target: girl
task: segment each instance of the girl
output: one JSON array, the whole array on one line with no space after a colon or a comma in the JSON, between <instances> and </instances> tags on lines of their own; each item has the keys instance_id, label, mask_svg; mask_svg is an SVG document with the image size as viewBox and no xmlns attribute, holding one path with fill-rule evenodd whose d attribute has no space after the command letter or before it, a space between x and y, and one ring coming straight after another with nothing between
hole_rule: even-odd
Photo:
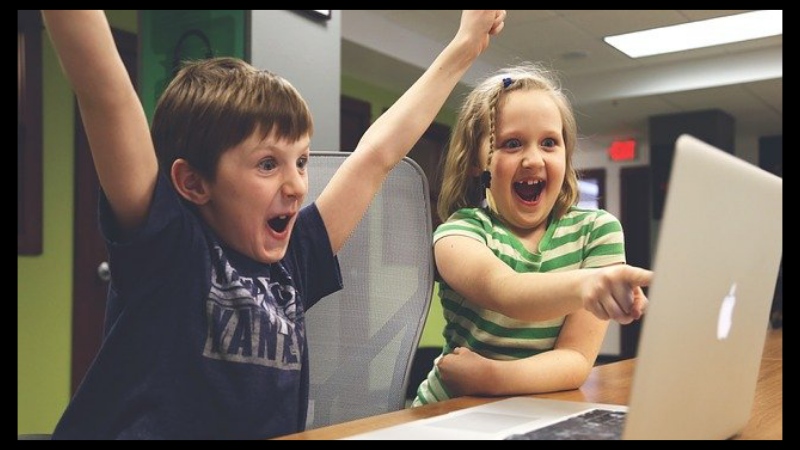
<instances>
[{"instance_id":1,"label":"girl","mask_svg":"<svg viewBox=\"0 0 800 450\"><path fill-rule=\"evenodd\" d=\"M640 286L647 286L652 276L651 271L625 265L624 238L620 222L607 211L577 208L577 175L572 163L577 137L576 121L569 101L549 72L528 63L492 75L471 92L461 109L445 162L438 212L444 223L434 232L434 257L441 280L439 293L446 321L444 350L419 388L413 407L462 395L516 395L578 388L585 381L599 352L610 318L624 324L640 318L648 302Z\"/></svg>"}]
</instances>

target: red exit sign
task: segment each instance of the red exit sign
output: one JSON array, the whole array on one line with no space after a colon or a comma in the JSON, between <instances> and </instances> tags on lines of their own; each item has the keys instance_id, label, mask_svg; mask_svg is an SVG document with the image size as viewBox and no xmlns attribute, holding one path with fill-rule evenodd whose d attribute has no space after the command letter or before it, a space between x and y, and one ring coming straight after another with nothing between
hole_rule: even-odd
<instances>
[{"instance_id":1,"label":"red exit sign","mask_svg":"<svg viewBox=\"0 0 800 450\"><path fill-rule=\"evenodd\" d=\"M632 140L619 140L613 141L608 149L609 158L613 161L629 161L635 159L636 155L636 141L631 139Z\"/></svg>"}]
</instances>

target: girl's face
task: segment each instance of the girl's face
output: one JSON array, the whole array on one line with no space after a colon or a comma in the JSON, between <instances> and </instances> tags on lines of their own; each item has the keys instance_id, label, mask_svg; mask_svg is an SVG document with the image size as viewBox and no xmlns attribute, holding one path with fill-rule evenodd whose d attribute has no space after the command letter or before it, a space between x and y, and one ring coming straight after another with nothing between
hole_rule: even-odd
<instances>
[{"instance_id":1,"label":"girl's face","mask_svg":"<svg viewBox=\"0 0 800 450\"><path fill-rule=\"evenodd\" d=\"M558 107L547 92L539 90L516 90L510 92L501 99L497 109L494 152L489 170L492 174L490 191L496 211L509 228L519 236L526 236L532 232L546 228L548 216L553 209L565 179L566 163L566 149L562 133L563 123ZM480 160L485 165L488 155L488 138L481 151Z\"/></svg>"},{"instance_id":2,"label":"girl's face","mask_svg":"<svg viewBox=\"0 0 800 450\"><path fill-rule=\"evenodd\" d=\"M297 215L308 191L307 164L309 157L309 146L310 138L306 136L295 142L279 139L272 133L264 139L255 132L250 138L221 154L214 182L207 184L210 191L209 201L200 207L201 213L219 236L229 245L239 252L263 263L277 262L284 257Z\"/></svg>"}]
</instances>

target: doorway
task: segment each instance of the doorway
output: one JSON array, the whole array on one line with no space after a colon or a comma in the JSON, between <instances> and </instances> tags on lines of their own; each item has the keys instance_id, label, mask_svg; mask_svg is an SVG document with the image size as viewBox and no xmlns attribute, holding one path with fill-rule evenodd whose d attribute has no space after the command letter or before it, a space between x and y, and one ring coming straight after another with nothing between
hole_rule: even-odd
<instances>
[{"instance_id":1,"label":"doorway","mask_svg":"<svg viewBox=\"0 0 800 450\"><path fill-rule=\"evenodd\" d=\"M652 169L647 166L623 167L620 171L621 212L620 219L625 235L625 248L627 263L631 265L651 270L651 186ZM620 356L625 359L632 358L637 355L639 339L642 321L638 320L626 325L621 325L621 348ZM647 287L643 288L647 295Z\"/></svg>"},{"instance_id":2,"label":"doorway","mask_svg":"<svg viewBox=\"0 0 800 450\"><path fill-rule=\"evenodd\" d=\"M99 230L98 219L99 184L87 140L76 102L75 109L75 184L74 242L73 279L72 342L71 377L71 393L74 394L97 353L103 340L105 311L108 285L107 254L104 240ZM124 63L136 86L137 48L137 39L136 34L114 29L112 31Z\"/></svg>"}]
</instances>

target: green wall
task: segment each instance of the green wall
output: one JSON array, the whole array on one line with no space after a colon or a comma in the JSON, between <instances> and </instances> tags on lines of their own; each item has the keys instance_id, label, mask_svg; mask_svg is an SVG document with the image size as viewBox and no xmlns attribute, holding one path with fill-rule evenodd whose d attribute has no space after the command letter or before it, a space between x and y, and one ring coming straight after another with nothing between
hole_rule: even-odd
<instances>
[{"instance_id":1,"label":"green wall","mask_svg":"<svg viewBox=\"0 0 800 450\"><path fill-rule=\"evenodd\" d=\"M402 92L393 92L377 86L354 79L351 77L342 75L341 80L341 94L347 96L369 102L372 106L372 120L374 121L383 111L391 106L400 96ZM437 116L435 121L451 127L455 124L457 114L453 111L443 108Z\"/></svg>"},{"instance_id":2,"label":"green wall","mask_svg":"<svg viewBox=\"0 0 800 450\"><path fill-rule=\"evenodd\" d=\"M53 428L69 398L69 387L71 319L73 204L73 168L74 164L72 95L63 79L52 74L60 74L60 68L48 40L43 46L43 252L40 256L18 257L18 433L49 433Z\"/></svg>"},{"instance_id":3,"label":"green wall","mask_svg":"<svg viewBox=\"0 0 800 450\"><path fill-rule=\"evenodd\" d=\"M70 396L71 333L74 190L74 97L64 77L47 35L43 30L43 156L43 252L39 256L18 256L18 433L51 433L67 404ZM137 16L134 10L107 11L111 25L136 33Z\"/></svg>"},{"instance_id":4,"label":"green wall","mask_svg":"<svg viewBox=\"0 0 800 450\"><path fill-rule=\"evenodd\" d=\"M182 45L181 59L196 59L206 57L208 51L213 56L231 56L246 59L246 24L248 13L244 10L142 10L139 16L141 28L139 54L140 71L138 88L146 114L151 123L157 101L172 77L174 49L181 36L186 34L190 36ZM208 38L211 48L204 47L200 39L189 33L190 30L199 30Z\"/></svg>"}]
</instances>

